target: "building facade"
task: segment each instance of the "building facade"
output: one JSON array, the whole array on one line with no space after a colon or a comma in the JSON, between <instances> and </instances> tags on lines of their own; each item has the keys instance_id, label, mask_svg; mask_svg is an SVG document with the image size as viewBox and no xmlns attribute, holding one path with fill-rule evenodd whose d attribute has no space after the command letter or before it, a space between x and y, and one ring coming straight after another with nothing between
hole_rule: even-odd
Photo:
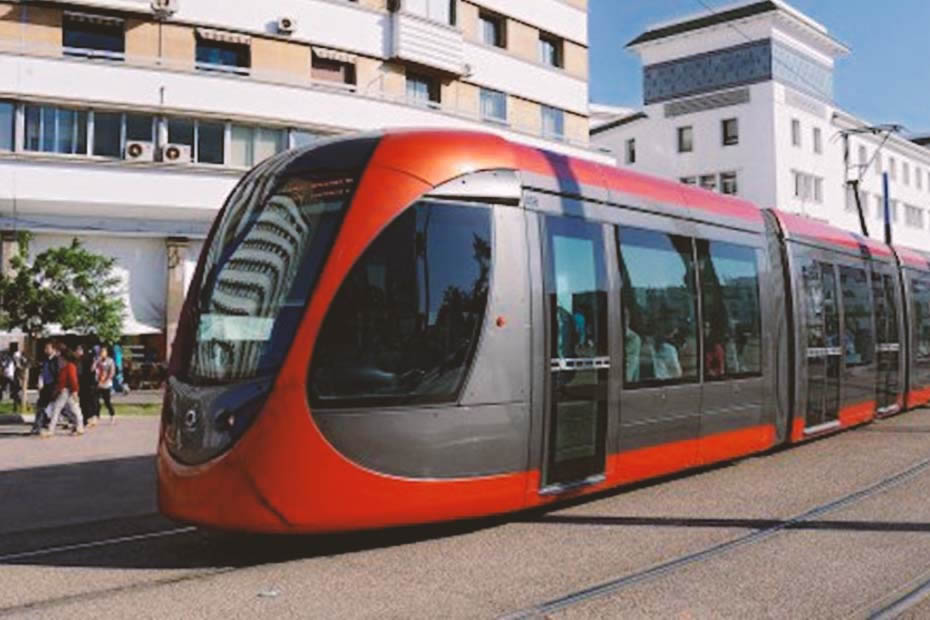
<instances>
[{"instance_id":1,"label":"building facade","mask_svg":"<svg viewBox=\"0 0 930 620\"><path fill-rule=\"evenodd\" d=\"M883 238L882 172L889 172L892 221L895 241L916 248L930 249L927 211L930 206L930 150L913 141L882 130L868 131L869 124L842 110L834 101L834 64L850 51L821 25L782 1L754 1L657 25L628 44L643 62L644 108L592 128L592 142L614 154L621 165L725 193L737 194L759 204L809 216L856 232L861 230L854 196L848 181L857 179L871 237Z\"/></svg>"},{"instance_id":2,"label":"building facade","mask_svg":"<svg viewBox=\"0 0 930 620\"><path fill-rule=\"evenodd\" d=\"M587 0L535 0L531 3L502 0L267 0L263 2L230 2L226 0L73 0L69 2L0 0L0 230L3 236L1 264L7 265L20 230L32 232L32 254L78 237L91 249L116 258L127 301L126 334L163 358L205 234L222 201L246 169L271 154L333 134L400 126L443 127L488 130L518 141L574 155L607 158L589 150Z\"/></svg>"}]
</instances>

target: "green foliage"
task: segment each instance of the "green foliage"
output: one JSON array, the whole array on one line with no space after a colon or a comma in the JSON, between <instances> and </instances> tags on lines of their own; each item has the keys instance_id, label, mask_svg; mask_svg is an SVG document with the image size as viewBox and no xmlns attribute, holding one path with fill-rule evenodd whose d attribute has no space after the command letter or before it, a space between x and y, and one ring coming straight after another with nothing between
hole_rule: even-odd
<instances>
[{"instance_id":1,"label":"green foliage","mask_svg":"<svg viewBox=\"0 0 930 620\"><path fill-rule=\"evenodd\" d=\"M48 249L37 256L31 264L28 259L28 237L24 236L19 239L20 254L11 259L13 275L0 277L0 328L8 330L19 329L33 337L42 336L49 324L58 324L66 331L82 334L96 334L105 342L116 342L120 337L125 305L119 291L120 279L113 274L115 259L88 252L76 238L69 246Z\"/></svg>"}]
</instances>

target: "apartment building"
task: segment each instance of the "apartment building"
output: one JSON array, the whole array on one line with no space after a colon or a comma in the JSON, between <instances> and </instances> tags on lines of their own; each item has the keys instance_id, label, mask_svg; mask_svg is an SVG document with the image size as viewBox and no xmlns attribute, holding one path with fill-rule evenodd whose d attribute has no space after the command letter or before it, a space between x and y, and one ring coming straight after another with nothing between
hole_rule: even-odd
<instances>
[{"instance_id":1,"label":"apartment building","mask_svg":"<svg viewBox=\"0 0 930 620\"><path fill-rule=\"evenodd\" d=\"M223 200L243 172L266 156L334 134L399 126L444 127L487 130L521 142L579 156L610 160L588 148L587 0L266 0L262 2L230 2L226 0L0 0L0 265L16 250L17 230L33 232L32 254L79 237L89 248L116 258L128 305L124 333L158 359L164 356L206 231Z\"/></svg>"},{"instance_id":2,"label":"apartment building","mask_svg":"<svg viewBox=\"0 0 930 620\"><path fill-rule=\"evenodd\" d=\"M835 66L851 49L831 35L827 28L783 1L751 1L729 6L712 13L707 11L651 27L627 45L643 62L644 106L633 113L620 115L592 129L592 142L616 155L621 165L749 199L762 206L798 213L857 232L861 230L855 198L848 181L858 180L871 237L884 238L882 172L889 172L891 217L896 242L930 251L927 211L930 207L930 149L906 138L879 130L867 131L871 124L844 111L834 99Z\"/></svg>"}]
</instances>

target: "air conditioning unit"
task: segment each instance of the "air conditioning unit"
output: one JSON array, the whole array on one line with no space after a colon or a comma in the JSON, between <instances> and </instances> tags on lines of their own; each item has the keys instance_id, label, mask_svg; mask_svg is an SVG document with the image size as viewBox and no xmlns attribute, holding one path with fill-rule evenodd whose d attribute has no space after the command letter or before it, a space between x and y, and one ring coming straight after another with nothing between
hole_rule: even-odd
<instances>
[{"instance_id":1,"label":"air conditioning unit","mask_svg":"<svg viewBox=\"0 0 930 620\"><path fill-rule=\"evenodd\" d=\"M170 17L176 13L179 9L179 0L151 0L151 9L155 16L162 19Z\"/></svg>"},{"instance_id":2,"label":"air conditioning unit","mask_svg":"<svg viewBox=\"0 0 930 620\"><path fill-rule=\"evenodd\" d=\"M296 31L297 23L295 19L291 17L284 16L279 18L277 24L277 31L279 34L290 35Z\"/></svg>"},{"instance_id":3,"label":"air conditioning unit","mask_svg":"<svg viewBox=\"0 0 930 620\"><path fill-rule=\"evenodd\" d=\"M172 163L190 163L192 159L191 154L191 148L189 145L173 144L168 144L162 147L161 154L162 161Z\"/></svg>"},{"instance_id":4,"label":"air conditioning unit","mask_svg":"<svg viewBox=\"0 0 930 620\"><path fill-rule=\"evenodd\" d=\"M141 141L128 141L125 148L125 159L132 161L154 161L155 148L153 142Z\"/></svg>"}]
</instances>

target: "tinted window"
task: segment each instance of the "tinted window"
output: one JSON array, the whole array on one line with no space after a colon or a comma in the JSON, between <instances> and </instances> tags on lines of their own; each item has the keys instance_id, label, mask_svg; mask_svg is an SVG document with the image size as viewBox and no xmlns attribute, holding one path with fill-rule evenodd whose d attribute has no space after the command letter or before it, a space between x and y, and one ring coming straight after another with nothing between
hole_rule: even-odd
<instances>
[{"instance_id":1,"label":"tinted window","mask_svg":"<svg viewBox=\"0 0 930 620\"><path fill-rule=\"evenodd\" d=\"M218 164L224 164L224 158L225 125L221 123L198 122L197 131L197 140L198 144L197 155L197 161L201 163Z\"/></svg>"},{"instance_id":2,"label":"tinted window","mask_svg":"<svg viewBox=\"0 0 930 620\"><path fill-rule=\"evenodd\" d=\"M930 362L930 280L915 278L913 282L914 304L914 316L913 323L915 331L915 355L917 360L921 362Z\"/></svg>"},{"instance_id":3,"label":"tinted window","mask_svg":"<svg viewBox=\"0 0 930 620\"><path fill-rule=\"evenodd\" d=\"M107 157L118 158L122 155L121 143L122 121L122 115L118 113L112 113L94 112L94 138L93 151L94 155Z\"/></svg>"},{"instance_id":4,"label":"tinted window","mask_svg":"<svg viewBox=\"0 0 930 620\"><path fill-rule=\"evenodd\" d=\"M203 70L228 71L239 73L247 73L250 66L250 48L246 45L214 41L198 40L196 48L196 59L198 68Z\"/></svg>"},{"instance_id":5,"label":"tinted window","mask_svg":"<svg viewBox=\"0 0 930 620\"><path fill-rule=\"evenodd\" d=\"M153 117L148 115L126 114L126 140L151 142L154 141L153 136Z\"/></svg>"},{"instance_id":6,"label":"tinted window","mask_svg":"<svg viewBox=\"0 0 930 620\"><path fill-rule=\"evenodd\" d=\"M238 186L227 202L227 208L204 258L204 278L196 299L198 321L188 375L188 381L203 384L234 382L267 374L282 361L315 281L354 185L353 178L324 175L292 177L277 186L276 174L290 160L282 160L257 169Z\"/></svg>"},{"instance_id":7,"label":"tinted window","mask_svg":"<svg viewBox=\"0 0 930 620\"><path fill-rule=\"evenodd\" d=\"M761 320L756 252L753 248L726 243L698 240L697 246L701 269L701 281L703 328L704 378L710 380L761 374Z\"/></svg>"},{"instance_id":8,"label":"tinted window","mask_svg":"<svg viewBox=\"0 0 930 620\"><path fill-rule=\"evenodd\" d=\"M899 343L897 312L896 282L892 275L873 273L872 283L875 314L876 339L878 343Z\"/></svg>"},{"instance_id":9,"label":"tinted window","mask_svg":"<svg viewBox=\"0 0 930 620\"><path fill-rule=\"evenodd\" d=\"M624 374L626 387L651 383L694 381L698 379L698 368L695 279L691 239L657 232L626 228L620 228L620 265L623 282L624 348Z\"/></svg>"},{"instance_id":10,"label":"tinted window","mask_svg":"<svg viewBox=\"0 0 930 620\"><path fill-rule=\"evenodd\" d=\"M103 18L98 20L66 15L63 21L63 44L68 55L105 56L109 58L120 59L125 50L125 41L123 21Z\"/></svg>"},{"instance_id":11,"label":"tinted window","mask_svg":"<svg viewBox=\"0 0 930 620\"><path fill-rule=\"evenodd\" d=\"M27 105L25 108L26 116L25 150L69 154L87 154L87 112L48 106Z\"/></svg>"},{"instance_id":12,"label":"tinted window","mask_svg":"<svg viewBox=\"0 0 930 620\"><path fill-rule=\"evenodd\" d=\"M309 387L314 404L321 406L352 406L380 403L413 403L455 400L464 380L483 320L488 293L491 259L491 234L490 211L486 208L422 202L402 213L369 247L347 277L328 312L316 346Z\"/></svg>"},{"instance_id":13,"label":"tinted window","mask_svg":"<svg viewBox=\"0 0 930 620\"><path fill-rule=\"evenodd\" d=\"M0 101L0 150L4 150L9 151L13 149L14 141L14 105L10 103Z\"/></svg>"},{"instance_id":14,"label":"tinted window","mask_svg":"<svg viewBox=\"0 0 930 620\"><path fill-rule=\"evenodd\" d=\"M870 364L873 359L875 345L872 324L872 303L868 278L864 269L841 266L839 270L844 312L844 353L847 366L852 366Z\"/></svg>"}]
</instances>

